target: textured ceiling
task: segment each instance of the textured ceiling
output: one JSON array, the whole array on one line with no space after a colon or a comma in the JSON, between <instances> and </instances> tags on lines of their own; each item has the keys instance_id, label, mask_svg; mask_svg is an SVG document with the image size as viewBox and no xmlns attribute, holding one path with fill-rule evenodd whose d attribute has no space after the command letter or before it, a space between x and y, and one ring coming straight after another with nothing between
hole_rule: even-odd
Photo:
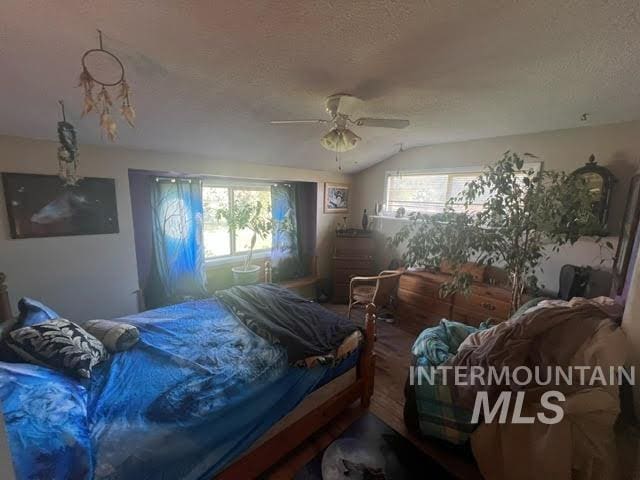
<instances>
[{"instance_id":1,"label":"textured ceiling","mask_svg":"<svg viewBox=\"0 0 640 480\"><path fill-rule=\"evenodd\" d=\"M328 170L335 169L335 158L318 144L325 127L321 125L270 126L269 119L324 118L323 98L330 93L349 92L365 100L355 107L354 115L408 118L412 125L404 130L353 128L364 140L358 148L343 155L345 171L358 171L395 153L399 143L411 146L640 119L640 4L637 0L602 1L530 0L525 2L488 0L448 1L255 1L141 1L1 0L0 9L0 133L41 138L55 138L58 99L64 97L83 143L102 144L95 116L79 119L81 92L76 86L82 52L97 45L96 27L104 30L105 46L120 55L126 67L138 114L137 129L120 126L119 145L167 151L201 153L213 158ZM587 123L578 120L583 112L591 113Z\"/></svg>"}]
</instances>

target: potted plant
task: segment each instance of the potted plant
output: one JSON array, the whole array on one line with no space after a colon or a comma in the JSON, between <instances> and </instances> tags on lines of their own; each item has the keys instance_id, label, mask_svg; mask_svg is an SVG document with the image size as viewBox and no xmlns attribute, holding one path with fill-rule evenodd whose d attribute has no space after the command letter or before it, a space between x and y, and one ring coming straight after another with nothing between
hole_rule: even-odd
<instances>
[{"instance_id":1,"label":"potted plant","mask_svg":"<svg viewBox=\"0 0 640 480\"><path fill-rule=\"evenodd\" d=\"M536 157L530 154L519 155L507 150L501 160L486 169L479 178L466 184L461 193L447 202L443 213L433 215L410 213L411 222L406 225L393 237L387 240L392 247L404 246L403 260L410 266L438 269L442 261L448 262L454 271L451 281L443 285L442 295L457 291L468 293L471 285L470 275L461 271L460 267L468 262L499 266L507 272L512 293L511 312L519 309L526 286L533 291L538 289L535 273L542 260L566 243L574 243L583 235L593 232L598 220L592 209L589 189L581 178L556 171L525 169L523 157Z\"/></svg>"},{"instance_id":2,"label":"potted plant","mask_svg":"<svg viewBox=\"0 0 640 480\"><path fill-rule=\"evenodd\" d=\"M252 233L251 239L248 246L249 250L242 266L232 267L233 278L235 284L242 285L257 283L259 280L261 266L251 264L253 253L258 237L265 238L272 233L274 226L274 221L269 216L263 215L263 205L259 201L254 203L244 200L238 199L234 204L228 208L221 208L216 211L216 216L217 220L224 219L230 229L236 232L245 229L249 229Z\"/></svg>"}]
</instances>

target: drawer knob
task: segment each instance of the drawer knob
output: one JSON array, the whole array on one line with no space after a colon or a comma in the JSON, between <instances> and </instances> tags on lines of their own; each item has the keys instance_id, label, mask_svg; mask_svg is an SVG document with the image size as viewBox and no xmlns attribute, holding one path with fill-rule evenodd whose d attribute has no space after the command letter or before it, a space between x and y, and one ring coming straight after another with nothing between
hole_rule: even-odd
<instances>
[{"instance_id":1,"label":"drawer knob","mask_svg":"<svg viewBox=\"0 0 640 480\"><path fill-rule=\"evenodd\" d=\"M486 302L482 303L481 304L481 305L484 309L492 311L496 309L496 306L490 303Z\"/></svg>"}]
</instances>

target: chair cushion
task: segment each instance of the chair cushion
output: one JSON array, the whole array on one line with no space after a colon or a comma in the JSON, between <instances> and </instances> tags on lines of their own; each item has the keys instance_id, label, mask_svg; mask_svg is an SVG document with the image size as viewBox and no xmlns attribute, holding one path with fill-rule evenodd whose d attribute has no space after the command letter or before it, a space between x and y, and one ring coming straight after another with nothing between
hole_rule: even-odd
<instances>
[{"instance_id":1,"label":"chair cushion","mask_svg":"<svg viewBox=\"0 0 640 480\"><path fill-rule=\"evenodd\" d=\"M376 289L376 285L360 285L353 288L352 297L353 295L353 300L360 302L372 302L374 294Z\"/></svg>"}]
</instances>

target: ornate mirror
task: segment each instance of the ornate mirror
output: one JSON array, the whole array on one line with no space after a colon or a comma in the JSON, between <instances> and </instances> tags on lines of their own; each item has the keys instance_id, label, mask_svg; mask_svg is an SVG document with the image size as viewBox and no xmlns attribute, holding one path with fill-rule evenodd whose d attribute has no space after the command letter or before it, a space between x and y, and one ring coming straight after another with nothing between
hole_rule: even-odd
<instances>
[{"instance_id":1,"label":"ornate mirror","mask_svg":"<svg viewBox=\"0 0 640 480\"><path fill-rule=\"evenodd\" d=\"M594 234L604 234L606 230L611 194L613 187L616 182L615 176L605 167L598 165L593 154L589 157L589 161L582 167L577 169L571 175L581 176L587 185L593 197L592 205L593 211L599 219L601 230L600 232L594 232Z\"/></svg>"}]
</instances>

